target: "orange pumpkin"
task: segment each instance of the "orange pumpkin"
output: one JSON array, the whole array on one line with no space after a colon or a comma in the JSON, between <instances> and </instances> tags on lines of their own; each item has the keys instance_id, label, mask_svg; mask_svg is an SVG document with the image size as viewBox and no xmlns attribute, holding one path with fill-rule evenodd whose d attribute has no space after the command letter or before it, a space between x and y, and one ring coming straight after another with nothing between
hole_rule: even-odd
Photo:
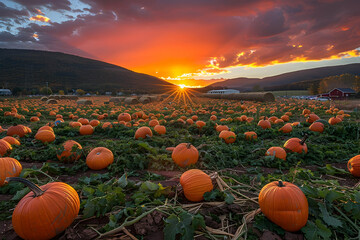
<instances>
[{"instance_id":1,"label":"orange pumpkin","mask_svg":"<svg viewBox=\"0 0 360 240\"><path fill-rule=\"evenodd\" d=\"M79 121L77 122L79 122L83 125L88 125L89 124L89 120L85 118L81 118L77 120Z\"/></svg>"},{"instance_id":2,"label":"orange pumpkin","mask_svg":"<svg viewBox=\"0 0 360 240\"><path fill-rule=\"evenodd\" d=\"M257 136L256 132L250 131L251 132L246 132L244 133L246 141L247 140L253 140L257 139Z\"/></svg>"},{"instance_id":3,"label":"orange pumpkin","mask_svg":"<svg viewBox=\"0 0 360 240\"><path fill-rule=\"evenodd\" d=\"M10 136L18 135L19 137L23 137L30 132L28 130L25 126L21 125L15 125L10 127L9 127L7 131L7 135Z\"/></svg>"},{"instance_id":4,"label":"orange pumpkin","mask_svg":"<svg viewBox=\"0 0 360 240\"><path fill-rule=\"evenodd\" d=\"M114 157L112 151L104 147L96 147L98 148L94 148L88 155L86 159L86 163L89 168L95 170L100 170L105 168L112 164L114 160Z\"/></svg>"},{"instance_id":5,"label":"orange pumpkin","mask_svg":"<svg viewBox=\"0 0 360 240\"><path fill-rule=\"evenodd\" d=\"M316 132L320 132L321 134L324 130L324 124L320 122L314 122L310 125L309 130Z\"/></svg>"},{"instance_id":6,"label":"orange pumpkin","mask_svg":"<svg viewBox=\"0 0 360 240\"><path fill-rule=\"evenodd\" d=\"M93 127L95 127L99 125L100 123L100 121L95 119L94 119L92 120L91 120L89 124Z\"/></svg>"},{"instance_id":7,"label":"orange pumpkin","mask_svg":"<svg viewBox=\"0 0 360 240\"><path fill-rule=\"evenodd\" d=\"M271 147L266 151L265 155L268 156L275 156L277 158L284 160L286 160L286 156L287 156L286 152L283 148L279 147Z\"/></svg>"},{"instance_id":8,"label":"orange pumpkin","mask_svg":"<svg viewBox=\"0 0 360 240\"><path fill-rule=\"evenodd\" d=\"M149 120L149 125L150 127L154 127L158 125L159 125L159 121L155 119L154 119L150 121Z\"/></svg>"},{"instance_id":9,"label":"orange pumpkin","mask_svg":"<svg viewBox=\"0 0 360 240\"><path fill-rule=\"evenodd\" d=\"M196 121L196 123L195 123L199 129L200 128L201 128L205 126L207 124L203 121Z\"/></svg>"},{"instance_id":10,"label":"orange pumpkin","mask_svg":"<svg viewBox=\"0 0 360 240\"><path fill-rule=\"evenodd\" d=\"M22 170L22 166L21 166L20 162L13 158L7 157L3 157L5 158L0 158L0 186L3 186L5 183L5 179L8 177L15 177L19 176Z\"/></svg>"},{"instance_id":11,"label":"orange pumpkin","mask_svg":"<svg viewBox=\"0 0 360 240\"><path fill-rule=\"evenodd\" d=\"M162 135L166 133L166 127L161 125L157 125L154 127L154 131L160 135Z\"/></svg>"},{"instance_id":12,"label":"orange pumpkin","mask_svg":"<svg viewBox=\"0 0 360 240\"><path fill-rule=\"evenodd\" d=\"M229 130L228 126L224 125L219 125L217 126L216 127L216 131L219 132L224 131L222 130L227 130L228 131Z\"/></svg>"},{"instance_id":13,"label":"orange pumpkin","mask_svg":"<svg viewBox=\"0 0 360 240\"><path fill-rule=\"evenodd\" d=\"M356 177L360 177L360 155L358 155L354 157L349 160L347 165L348 169L352 175Z\"/></svg>"},{"instance_id":14,"label":"orange pumpkin","mask_svg":"<svg viewBox=\"0 0 360 240\"><path fill-rule=\"evenodd\" d=\"M79 129L80 135L92 135L94 131L94 128L90 125L82 125Z\"/></svg>"},{"instance_id":15,"label":"orange pumpkin","mask_svg":"<svg viewBox=\"0 0 360 240\"><path fill-rule=\"evenodd\" d=\"M16 145L20 146L21 145L18 139L15 138L10 136L7 136L1 139L6 141L11 145Z\"/></svg>"},{"instance_id":16,"label":"orange pumpkin","mask_svg":"<svg viewBox=\"0 0 360 240\"><path fill-rule=\"evenodd\" d=\"M81 156L81 152L79 152L79 150L81 151L82 147L79 143L73 140L69 140L65 142L64 142L62 146L63 150L58 154L57 155L58 160L66 162L71 163L78 160Z\"/></svg>"},{"instance_id":17,"label":"orange pumpkin","mask_svg":"<svg viewBox=\"0 0 360 240\"><path fill-rule=\"evenodd\" d=\"M231 131L224 130L220 132L219 137L220 138L222 138L225 142L225 143L229 144L230 143L234 143L236 140L236 135L235 133Z\"/></svg>"},{"instance_id":18,"label":"orange pumpkin","mask_svg":"<svg viewBox=\"0 0 360 240\"><path fill-rule=\"evenodd\" d=\"M258 126L259 126L264 129L271 128L271 124L269 120L261 120L258 122Z\"/></svg>"},{"instance_id":19,"label":"orange pumpkin","mask_svg":"<svg viewBox=\"0 0 360 240\"><path fill-rule=\"evenodd\" d=\"M144 127L140 127L140 128L136 130L135 135L135 139L139 139L140 138L144 139L148 137L152 137L153 135L153 134L150 128L145 126Z\"/></svg>"},{"instance_id":20,"label":"orange pumpkin","mask_svg":"<svg viewBox=\"0 0 360 240\"><path fill-rule=\"evenodd\" d=\"M131 115L128 113L122 113L118 115L118 121L123 121L127 122L131 121Z\"/></svg>"},{"instance_id":21,"label":"orange pumpkin","mask_svg":"<svg viewBox=\"0 0 360 240\"><path fill-rule=\"evenodd\" d=\"M180 144L176 146L172 153L172 158L173 160L178 166L183 167L190 166L188 165L194 164L198 161L199 155L198 151L194 146L189 143L180 143Z\"/></svg>"},{"instance_id":22,"label":"orange pumpkin","mask_svg":"<svg viewBox=\"0 0 360 240\"><path fill-rule=\"evenodd\" d=\"M288 123L286 124L279 129L279 131L283 132L284 133L288 133L292 132L292 127L290 123Z\"/></svg>"},{"instance_id":23,"label":"orange pumpkin","mask_svg":"<svg viewBox=\"0 0 360 240\"><path fill-rule=\"evenodd\" d=\"M295 185L291 183L279 181L274 181L264 186L260 192L258 200L259 202L260 208L264 215L270 220L285 230L290 232L294 232L299 230L306 225L308 218L308 213L309 211L307 199L303 192Z\"/></svg>"},{"instance_id":24,"label":"orange pumpkin","mask_svg":"<svg viewBox=\"0 0 360 240\"><path fill-rule=\"evenodd\" d=\"M204 193L209 192L213 190L213 185L211 179L207 174L200 170L196 169L192 169L183 173L180 178L180 183L183 189L185 197L190 201L195 202L197 202L203 200L203 197Z\"/></svg>"},{"instance_id":25,"label":"orange pumpkin","mask_svg":"<svg viewBox=\"0 0 360 240\"><path fill-rule=\"evenodd\" d=\"M307 146L305 142L308 136L306 134L302 140L298 138L291 138L285 142L284 147L287 151L300 153L304 152L307 153Z\"/></svg>"},{"instance_id":26,"label":"orange pumpkin","mask_svg":"<svg viewBox=\"0 0 360 240\"><path fill-rule=\"evenodd\" d=\"M51 239L64 230L72 223L77 216L80 208L80 200L78 194L72 187L65 183L61 182L52 182L39 187L25 179L16 177L7 178L6 182L15 181L21 182L31 189L31 192L24 196L17 205L12 216L12 224L15 231L21 238L31 240Z\"/></svg>"},{"instance_id":27,"label":"orange pumpkin","mask_svg":"<svg viewBox=\"0 0 360 240\"><path fill-rule=\"evenodd\" d=\"M2 139L0 139L0 156L4 156L7 153L12 150L12 146L6 141Z\"/></svg>"},{"instance_id":28,"label":"orange pumpkin","mask_svg":"<svg viewBox=\"0 0 360 240\"><path fill-rule=\"evenodd\" d=\"M315 114L309 114L309 115L306 121L309 123L311 123L316 122L314 121L321 119Z\"/></svg>"},{"instance_id":29,"label":"orange pumpkin","mask_svg":"<svg viewBox=\"0 0 360 240\"><path fill-rule=\"evenodd\" d=\"M339 123L343 121L339 118L337 117L331 117L328 121L330 125L334 125Z\"/></svg>"},{"instance_id":30,"label":"orange pumpkin","mask_svg":"<svg viewBox=\"0 0 360 240\"><path fill-rule=\"evenodd\" d=\"M44 130L48 130L54 132L53 128L49 126L43 126L39 128L38 131L38 132Z\"/></svg>"},{"instance_id":31,"label":"orange pumpkin","mask_svg":"<svg viewBox=\"0 0 360 240\"><path fill-rule=\"evenodd\" d=\"M55 140L55 136L54 132L53 132L49 130L41 130L36 133L35 138L36 139L44 143L49 143L54 141Z\"/></svg>"}]
</instances>

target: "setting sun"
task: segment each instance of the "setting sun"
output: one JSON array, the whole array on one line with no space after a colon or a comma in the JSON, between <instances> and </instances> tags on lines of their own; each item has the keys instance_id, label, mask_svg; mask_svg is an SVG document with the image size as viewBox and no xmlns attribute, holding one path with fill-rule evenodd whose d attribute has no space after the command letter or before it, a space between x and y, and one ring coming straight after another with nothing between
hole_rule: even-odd
<instances>
[{"instance_id":1,"label":"setting sun","mask_svg":"<svg viewBox=\"0 0 360 240\"><path fill-rule=\"evenodd\" d=\"M183 84L179 84L178 86L182 89L184 89L186 86Z\"/></svg>"}]
</instances>

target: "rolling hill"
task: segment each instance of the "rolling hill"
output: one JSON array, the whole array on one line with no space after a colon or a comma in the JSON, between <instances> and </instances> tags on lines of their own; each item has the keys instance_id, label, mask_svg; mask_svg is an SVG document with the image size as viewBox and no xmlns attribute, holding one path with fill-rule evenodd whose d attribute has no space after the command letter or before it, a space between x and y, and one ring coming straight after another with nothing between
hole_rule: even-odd
<instances>
[{"instance_id":1,"label":"rolling hill","mask_svg":"<svg viewBox=\"0 0 360 240\"><path fill-rule=\"evenodd\" d=\"M72 55L57 52L53 52L33 50L11 49L0 49L0 87L12 89L16 88L21 89L25 89L29 91L43 87L48 83L50 88L56 91L61 90L69 91L72 89L82 89L88 91L96 91L100 92L111 91L124 91L142 93L159 93L167 91L169 87L174 85L156 77L140 73L134 72L125 68L99 61Z\"/></svg>"},{"instance_id":2,"label":"rolling hill","mask_svg":"<svg viewBox=\"0 0 360 240\"><path fill-rule=\"evenodd\" d=\"M207 87L210 88L218 88L220 87L233 88L241 90L251 90L254 86L258 85L265 89L280 90L284 87L289 85L296 86L301 86L301 84L295 84L301 82L309 82L318 80L329 76L340 75L346 73L357 75L360 75L360 63L355 63L351 64L336 66L324 67L302 70L291 72L269 77L262 78L238 78L230 79L225 81L212 84Z\"/></svg>"}]
</instances>

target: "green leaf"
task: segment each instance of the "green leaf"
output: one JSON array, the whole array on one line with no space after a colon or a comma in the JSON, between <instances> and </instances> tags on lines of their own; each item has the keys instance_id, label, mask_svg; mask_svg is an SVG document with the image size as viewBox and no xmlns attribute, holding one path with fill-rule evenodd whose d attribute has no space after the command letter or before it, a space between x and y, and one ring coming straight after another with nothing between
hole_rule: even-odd
<instances>
[{"instance_id":1,"label":"green leaf","mask_svg":"<svg viewBox=\"0 0 360 240\"><path fill-rule=\"evenodd\" d=\"M220 191L217 189L215 189L209 192L205 192L203 196L205 201L212 201L216 200L216 198L220 196Z\"/></svg>"},{"instance_id":2,"label":"green leaf","mask_svg":"<svg viewBox=\"0 0 360 240\"><path fill-rule=\"evenodd\" d=\"M26 187L27 188L25 188L21 190L16 192L16 193L11 200L17 201L21 200L24 196L30 192L30 189Z\"/></svg>"},{"instance_id":3,"label":"green leaf","mask_svg":"<svg viewBox=\"0 0 360 240\"><path fill-rule=\"evenodd\" d=\"M121 188L125 188L126 187L128 183L127 178L127 174L125 173L119 178L118 183L118 184Z\"/></svg>"},{"instance_id":4,"label":"green leaf","mask_svg":"<svg viewBox=\"0 0 360 240\"><path fill-rule=\"evenodd\" d=\"M173 214L172 214L166 219L165 220L164 235L164 239L171 240L175 240L178 233L180 233L181 229L181 224L177 216Z\"/></svg>"},{"instance_id":5,"label":"green leaf","mask_svg":"<svg viewBox=\"0 0 360 240\"><path fill-rule=\"evenodd\" d=\"M308 221L306 226L301 229L301 231L305 234L305 238L308 239L314 240L321 239L329 239L331 235L331 231L318 219L316 219L315 224L311 221Z\"/></svg>"},{"instance_id":6,"label":"green leaf","mask_svg":"<svg viewBox=\"0 0 360 240\"><path fill-rule=\"evenodd\" d=\"M228 204L232 204L233 203L235 199L234 196L229 193L225 192L224 191L225 197L225 202Z\"/></svg>"},{"instance_id":7,"label":"green leaf","mask_svg":"<svg viewBox=\"0 0 360 240\"><path fill-rule=\"evenodd\" d=\"M318 203L319 208L321 212L321 216L324 222L328 225L337 228L335 227L340 227L342 226L342 222L338 219L334 217L330 216L329 212L327 211L326 206L322 203Z\"/></svg>"}]
</instances>

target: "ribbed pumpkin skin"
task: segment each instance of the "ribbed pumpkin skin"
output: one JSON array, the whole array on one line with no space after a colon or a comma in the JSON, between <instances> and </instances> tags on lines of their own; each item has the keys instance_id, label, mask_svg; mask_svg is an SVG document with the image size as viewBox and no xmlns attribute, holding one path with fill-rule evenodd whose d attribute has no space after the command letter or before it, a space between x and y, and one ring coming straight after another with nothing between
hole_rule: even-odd
<instances>
[{"instance_id":1,"label":"ribbed pumpkin skin","mask_svg":"<svg viewBox=\"0 0 360 240\"><path fill-rule=\"evenodd\" d=\"M154 128L155 132L156 132L160 135L166 134L166 127L161 125L156 125Z\"/></svg>"},{"instance_id":2,"label":"ribbed pumpkin skin","mask_svg":"<svg viewBox=\"0 0 360 240\"><path fill-rule=\"evenodd\" d=\"M309 128L309 130L316 132L318 132L322 133L324 130L324 124L323 124L320 122L315 122L311 124Z\"/></svg>"},{"instance_id":3,"label":"ribbed pumpkin skin","mask_svg":"<svg viewBox=\"0 0 360 240\"><path fill-rule=\"evenodd\" d=\"M88 155L86 159L86 163L89 168L95 170L100 170L105 168L112 164L114 159L113 153L108 149L104 147L96 147L98 148L94 148Z\"/></svg>"},{"instance_id":4,"label":"ribbed pumpkin skin","mask_svg":"<svg viewBox=\"0 0 360 240\"><path fill-rule=\"evenodd\" d=\"M127 122L131 121L131 115L128 113L122 113L118 115L118 121L123 121Z\"/></svg>"},{"instance_id":5,"label":"ribbed pumpkin skin","mask_svg":"<svg viewBox=\"0 0 360 240\"><path fill-rule=\"evenodd\" d=\"M349 160L347 165L348 167L348 169L352 175L356 177L360 177L360 155L358 155L354 157Z\"/></svg>"},{"instance_id":6,"label":"ribbed pumpkin skin","mask_svg":"<svg viewBox=\"0 0 360 240\"><path fill-rule=\"evenodd\" d=\"M64 141L63 148L64 146L64 150L62 153L57 155L58 160L63 161L69 163L71 163L78 160L81 156L81 154L77 154L76 151L72 151L73 146L76 145L78 149L82 149L82 146L77 142L73 140L69 140L65 142Z\"/></svg>"},{"instance_id":7,"label":"ribbed pumpkin skin","mask_svg":"<svg viewBox=\"0 0 360 240\"><path fill-rule=\"evenodd\" d=\"M292 132L292 127L290 123L288 123L286 124L279 129L279 131L283 132L284 133L288 133Z\"/></svg>"},{"instance_id":8,"label":"ribbed pumpkin skin","mask_svg":"<svg viewBox=\"0 0 360 240\"><path fill-rule=\"evenodd\" d=\"M80 135L92 135L94 131L93 127L90 125L82 125L79 129Z\"/></svg>"},{"instance_id":9,"label":"ribbed pumpkin skin","mask_svg":"<svg viewBox=\"0 0 360 240\"><path fill-rule=\"evenodd\" d=\"M331 117L328 121L328 122L330 125L334 125L341 122L342 120L340 118L336 117Z\"/></svg>"},{"instance_id":10,"label":"ribbed pumpkin skin","mask_svg":"<svg viewBox=\"0 0 360 240\"><path fill-rule=\"evenodd\" d=\"M187 143L180 143L180 144L176 146L172 153L172 158L173 160L178 166L183 167L188 166L192 164L194 164L198 161L199 155L198 151L195 147L190 144L190 145Z\"/></svg>"},{"instance_id":11,"label":"ribbed pumpkin skin","mask_svg":"<svg viewBox=\"0 0 360 240\"><path fill-rule=\"evenodd\" d=\"M246 140L253 140L257 139L257 135L256 132L250 131L251 132L246 132L244 133Z\"/></svg>"},{"instance_id":12,"label":"ribbed pumpkin skin","mask_svg":"<svg viewBox=\"0 0 360 240\"><path fill-rule=\"evenodd\" d=\"M41 130L36 133L35 138L36 139L44 143L49 143L54 141L55 140L55 136L54 132L53 132L49 130Z\"/></svg>"},{"instance_id":13,"label":"ribbed pumpkin skin","mask_svg":"<svg viewBox=\"0 0 360 240\"><path fill-rule=\"evenodd\" d=\"M145 139L147 137L152 137L153 135L153 134L150 128L143 126L145 127L140 127L135 133L135 139L139 139L140 138Z\"/></svg>"},{"instance_id":14,"label":"ribbed pumpkin skin","mask_svg":"<svg viewBox=\"0 0 360 240\"><path fill-rule=\"evenodd\" d=\"M20 125L15 125L17 126L12 126L8 128L7 133L8 136L12 136L17 135L20 137L24 137L28 132L27 128L24 127L26 126Z\"/></svg>"},{"instance_id":15,"label":"ribbed pumpkin skin","mask_svg":"<svg viewBox=\"0 0 360 240\"><path fill-rule=\"evenodd\" d=\"M287 231L293 232L299 230L306 225L308 218L308 211L309 211L307 199L303 192L295 185L291 183L286 182L282 182L284 186L279 188L279 181L274 181L264 186L260 192L259 197L259 203L261 210L266 217L273 222Z\"/></svg>"},{"instance_id":16,"label":"ribbed pumpkin skin","mask_svg":"<svg viewBox=\"0 0 360 240\"><path fill-rule=\"evenodd\" d=\"M0 156L4 156L8 151L12 150L12 148L10 144L6 141L2 139L0 139Z\"/></svg>"},{"instance_id":17,"label":"ribbed pumpkin skin","mask_svg":"<svg viewBox=\"0 0 360 240\"><path fill-rule=\"evenodd\" d=\"M15 138L10 136L7 136L1 139L6 141L11 145L16 145L20 146L21 145L19 141Z\"/></svg>"},{"instance_id":18,"label":"ribbed pumpkin skin","mask_svg":"<svg viewBox=\"0 0 360 240\"><path fill-rule=\"evenodd\" d=\"M261 120L258 122L258 126L259 126L264 129L271 128L271 124L269 120Z\"/></svg>"},{"instance_id":19,"label":"ribbed pumpkin skin","mask_svg":"<svg viewBox=\"0 0 360 240\"><path fill-rule=\"evenodd\" d=\"M21 166L20 162L13 158L7 157L3 157L5 158L0 158L0 186L3 186L4 184L5 179L8 177L15 177L19 176L22 170L22 166Z\"/></svg>"},{"instance_id":20,"label":"ribbed pumpkin skin","mask_svg":"<svg viewBox=\"0 0 360 240\"><path fill-rule=\"evenodd\" d=\"M292 152L302 153L304 151L306 154L307 152L307 146L305 142L302 146L302 144L300 144L301 140L302 139L296 138L291 138L285 142L284 147L286 149Z\"/></svg>"},{"instance_id":21,"label":"ribbed pumpkin skin","mask_svg":"<svg viewBox=\"0 0 360 240\"><path fill-rule=\"evenodd\" d=\"M17 205L12 216L12 223L15 231L22 239L36 240L51 239L66 229L73 221L77 217L80 207L80 200L76 191L70 186L61 182L52 182L54 183L49 183L40 187L43 191L45 191L43 195L35 197L33 192L28 193Z\"/></svg>"},{"instance_id":22,"label":"ribbed pumpkin skin","mask_svg":"<svg viewBox=\"0 0 360 240\"><path fill-rule=\"evenodd\" d=\"M216 127L216 131L219 132L221 132L225 130L229 131L227 130L229 130L228 126L224 125L219 125Z\"/></svg>"},{"instance_id":23,"label":"ribbed pumpkin skin","mask_svg":"<svg viewBox=\"0 0 360 240\"><path fill-rule=\"evenodd\" d=\"M180 184L181 184L184 191L184 195L189 201L196 202L203 200L203 197L204 193L209 192L213 190L213 185L211 179L207 174L200 170L196 169L191 169L182 174L180 178Z\"/></svg>"},{"instance_id":24,"label":"ribbed pumpkin skin","mask_svg":"<svg viewBox=\"0 0 360 240\"><path fill-rule=\"evenodd\" d=\"M220 132L219 137L223 139L225 142L225 143L229 144L230 143L234 143L236 140L236 135L235 133L231 131L224 130Z\"/></svg>"},{"instance_id":25,"label":"ribbed pumpkin skin","mask_svg":"<svg viewBox=\"0 0 360 240\"><path fill-rule=\"evenodd\" d=\"M277 158L281 159L286 160L286 156L287 156L286 152L283 148L279 147L270 147L267 151L265 155L268 156L275 156Z\"/></svg>"}]
</instances>

